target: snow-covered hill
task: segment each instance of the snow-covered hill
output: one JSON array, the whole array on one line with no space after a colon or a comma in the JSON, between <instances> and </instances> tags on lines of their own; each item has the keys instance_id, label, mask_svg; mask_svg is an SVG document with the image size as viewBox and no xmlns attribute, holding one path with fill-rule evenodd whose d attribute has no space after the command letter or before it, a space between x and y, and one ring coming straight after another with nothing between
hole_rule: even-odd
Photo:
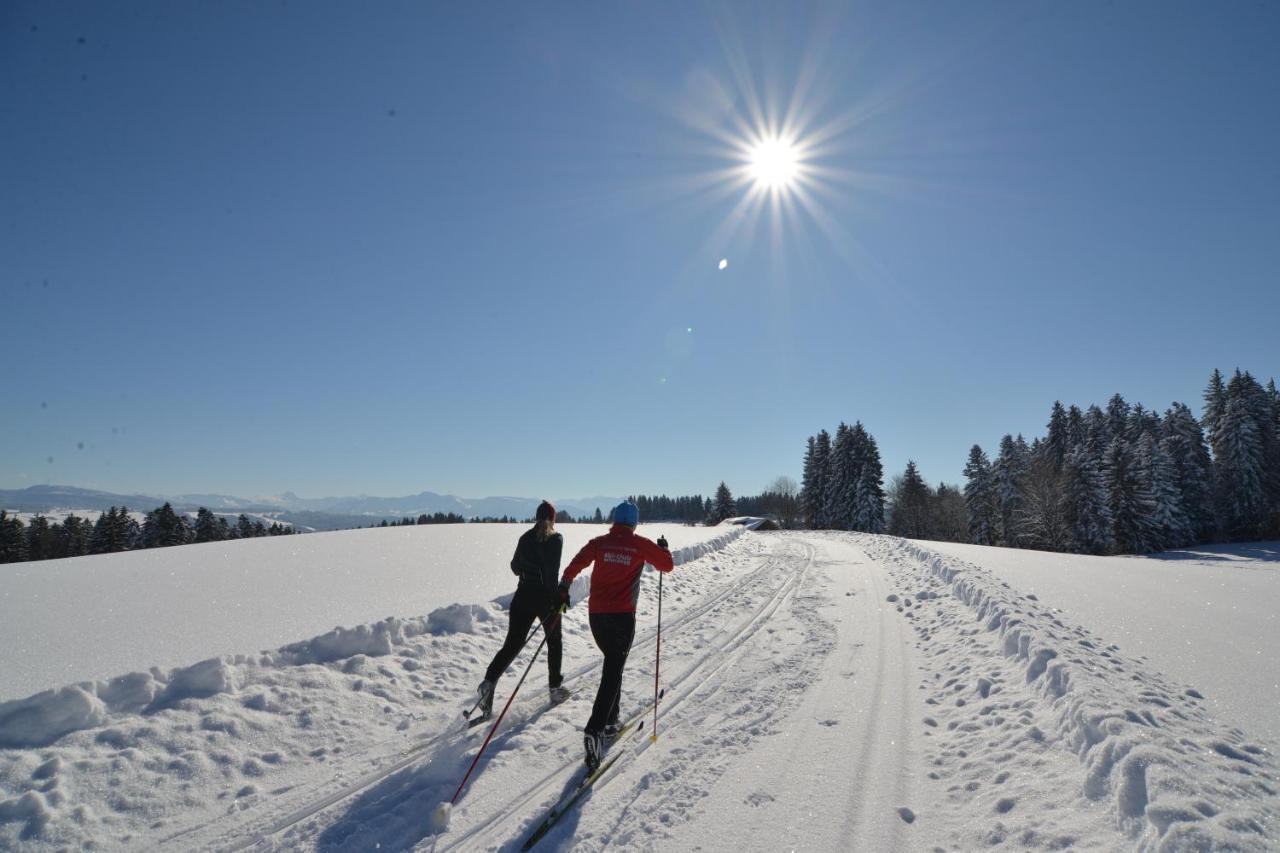
<instances>
[{"instance_id":1,"label":"snow-covered hill","mask_svg":"<svg viewBox=\"0 0 1280 853\"><path fill-rule=\"evenodd\" d=\"M538 845L547 850L919 850L1032 849L1269 850L1280 840L1277 761L1265 743L1218 720L1199 693L992 573L916 543L887 537L830 533L744 533L720 550L683 561L665 584L658 739L636 736L613 747L620 760ZM46 697L25 707L0 706L0 738L46 726L46 745L0 750L0 846L48 850L92 844L98 850L514 850L581 775L581 732L597 682L599 663L581 604L566 615L566 675L574 695L565 705L547 707L544 664L538 661L443 829L432 824L431 812L451 795L485 737L484 728L462 731L458 715L506 629L501 603L488 602L339 631L258 655L219 658L173 672L152 672ZM642 586L636 638L624 685L624 709L642 710L654 687L656 588L650 576ZM86 702L99 717L55 740L47 729L50 718L83 714ZM499 701L508 696L530 655L525 652L498 686Z\"/></svg>"},{"instance_id":2,"label":"snow-covered hill","mask_svg":"<svg viewBox=\"0 0 1280 853\"><path fill-rule=\"evenodd\" d=\"M334 626L370 623L389 616L416 617L453 603L483 603L514 590L508 564L523 525L469 524L383 528L242 540L0 566L0 701L72 682L105 678L155 666L176 667L216 655L255 653L320 633ZM724 529L672 525L641 526L652 538L664 533L676 550L723 536ZM558 525L565 538L566 562L589 538L605 531L601 525Z\"/></svg>"}]
</instances>

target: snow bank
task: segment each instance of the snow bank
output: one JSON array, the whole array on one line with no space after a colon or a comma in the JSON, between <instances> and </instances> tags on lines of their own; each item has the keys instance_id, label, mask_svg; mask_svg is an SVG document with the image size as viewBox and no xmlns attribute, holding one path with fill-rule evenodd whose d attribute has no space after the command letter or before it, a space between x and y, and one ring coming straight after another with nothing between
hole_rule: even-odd
<instances>
[{"instance_id":1,"label":"snow bank","mask_svg":"<svg viewBox=\"0 0 1280 853\"><path fill-rule=\"evenodd\" d=\"M1274 756L1236 729L1225 729L1207 713L1196 690L1171 686L1141 662L1127 659L1083 629L1063 622L1060 616L977 567L937 553L913 542L876 536L873 546L884 560L915 567L924 592L939 588L966 606L977 628L949 627L944 619L922 620L923 608L906 600L897 606L912 618L925 642L956 649L959 656L978 634L988 634L1001 655L1015 664L1020 673L1018 688L1030 691L1051 709L1056 731L1051 735L1035 730L1036 738L1054 736L1079 758L1079 785L1086 799L1107 803L1117 824L1134 837L1139 848L1155 850L1267 850L1276 836L1280 780ZM975 702L970 720L961 699L952 727L980 732L991 725L989 705L982 711ZM996 686L991 678L979 678L979 697L986 700Z\"/></svg>"},{"instance_id":2,"label":"snow bank","mask_svg":"<svg viewBox=\"0 0 1280 853\"><path fill-rule=\"evenodd\" d=\"M1142 556L1091 556L925 541L930 550L974 564L1060 610L1073 621L1120 645L1130 655L1149 658L1154 668L1201 691L1210 710L1227 722L1268 740L1272 751L1280 749L1280 656L1274 653L1280 634L1280 542L1220 545Z\"/></svg>"},{"instance_id":3,"label":"snow bank","mask_svg":"<svg viewBox=\"0 0 1280 853\"><path fill-rule=\"evenodd\" d=\"M678 566L720 550L740 537L749 528L737 527L726 531L712 539L672 550L673 563Z\"/></svg>"},{"instance_id":4,"label":"snow bank","mask_svg":"<svg viewBox=\"0 0 1280 853\"><path fill-rule=\"evenodd\" d=\"M100 699L89 690L73 685L46 691L26 699L0 704L0 747L21 747L45 745L70 732L98 725L106 720L106 709Z\"/></svg>"}]
</instances>

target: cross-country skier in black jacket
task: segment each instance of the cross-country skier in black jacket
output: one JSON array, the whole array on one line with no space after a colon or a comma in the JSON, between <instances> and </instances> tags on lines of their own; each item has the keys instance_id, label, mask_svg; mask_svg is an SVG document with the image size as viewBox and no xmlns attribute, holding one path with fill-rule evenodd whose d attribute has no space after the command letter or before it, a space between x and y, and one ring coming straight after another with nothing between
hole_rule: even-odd
<instances>
[{"instance_id":1,"label":"cross-country skier in black jacket","mask_svg":"<svg viewBox=\"0 0 1280 853\"><path fill-rule=\"evenodd\" d=\"M550 695L552 703L562 701L568 697L568 690L562 686L561 662L562 658L562 638L559 614L561 598L558 588L560 562L563 543L562 535L554 531L555 507L544 500L537 509L535 526L521 536L510 565L512 571L520 580L509 610L509 628L505 643L492 660L478 689L481 712L486 717L491 714L495 683L516 657L526 639L535 618L540 620L546 635Z\"/></svg>"}]
</instances>

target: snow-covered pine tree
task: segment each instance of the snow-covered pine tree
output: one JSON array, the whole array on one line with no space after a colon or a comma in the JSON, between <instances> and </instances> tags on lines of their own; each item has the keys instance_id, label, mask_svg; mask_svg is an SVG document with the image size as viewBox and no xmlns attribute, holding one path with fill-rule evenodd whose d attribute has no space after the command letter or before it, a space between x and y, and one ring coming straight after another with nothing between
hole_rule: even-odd
<instances>
[{"instance_id":1,"label":"snow-covered pine tree","mask_svg":"<svg viewBox=\"0 0 1280 853\"><path fill-rule=\"evenodd\" d=\"M849 530L859 530L857 519L858 514L859 486L868 457L870 437L865 428L859 420L851 427L848 457L848 478L844 495L844 499L849 508Z\"/></svg>"},{"instance_id":2,"label":"snow-covered pine tree","mask_svg":"<svg viewBox=\"0 0 1280 853\"><path fill-rule=\"evenodd\" d=\"M855 482L853 468L853 441L851 428L842 421L838 426L832 443L824 494L824 504L827 514L827 527L839 530L851 529L853 510L851 497Z\"/></svg>"},{"instance_id":3,"label":"snow-covered pine tree","mask_svg":"<svg viewBox=\"0 0 1280 853\"><path fill-rule=\"evenodd\" d=\"M1001 440L1000 451L992 466L993 483L999 516L999 544L1008 547L1021 547L1023 540L1020 524L1025 502L1024 479L1026 467L1026 446L1020 435L1017 441L1007 433Z\"/></svg>"},{"instance_id":4,"label":"snow-covered pine tree","mask_svg":"<svg viewBox=\"0 0 1280 853\"><path fill-rule=\"evenodd\" d=\"M1226 388L1221 372L1215 368L1203 395L1205 405L1201 422L1207 439L1215 457L1219 454L1219 446L1221 439L1220 431L1226 408L1227 398Z\"/></svg>"},{"instance_id":5,"label":"snow-covered pine tree","mask_svg":"<svg viewBox=\"0 0 1280 853\"><path fill-rule=\"evenodd\" d=\"M826 502L827 484L830 472L831 456L832 447L830 434L825 429L819 431L815 443L815 454L814 461L815 475L814 482L817 501L815 517L817 529L829 529L831 525L829 509Z\"/></svg>"},{"instance_id":6,"label":"snow-covered pine tree","mask_svg":"<svg viewBox=\"0 0 1280 853\"><path fill-rule=\"evenodd\" d=\"M812 529L816 526L816 518L818 502L816 492L816 472L815 468L816 440L815 436L810 436L807 440L802 470L802 477L800 501L801 507L801 523L805 528Z\"/></svg>"},{"instance_id":7,"label":"snow-covered pine tree","mask_svg":"<svg viewBox=\"0 0 1280 853\"><path fill-rule=\"evenodd\" d=\"M1069 449L1077 448L1083 444L1087 433L1087 429L1083 413L1077 405L1073 404L1068 407L1067 414L1067 423L1068 445Z\"/></svg>"},{"instance_id":8,"label":"snow-covered pine tree","mask_svg":"<svg viewBox=\"0 0 1280 853\"><path fill-rule=\"evenodd\" d=\"M1060 401L1055 401L1051 410L1051 414L1047 427L1048 432L1039 453L1049 464L1055 474L1060 470L1064 459L1070 447L1070 439L1068 418L1066 410Z\"/></svg>"},{"instance_id":9,"label":"snow-covered pine tree","mask_svg":"<svg viewBox=\"0 0 1280 853\"><path fill-rule=\"evenodd\" d=\"M1241 395L1229 397L1218 432L1219 448L1215 450L1216 505L1225 530L1232 539L1251 539L1260 535L1267 508L1264 480L1262 440L1246 399Z\"/></svg>"},{"instance_id":10,"label":"snow-covered pine tree","mask_svg":"<svg viewBox=\"0 0 1280 853\"><path fill-rule=\"evenodd\" d=\"M1066 549L1074 553L1103 554L1108 552L1113 548L1112 522L1108 506L1106 489L1100 467L1084 445L1069 452L1064 462L1062 474L1062 511L1067 533Z\"/></svg>"},{"instance_id":11,"label":"snow-covered pine tree","mask_svg":"<svg viewBox=\"0 0 1280 853\"><path fill-rule=\"evenodd\" d=\"M1112 536L1117 553L1145 553L1152 550L1154 537L1149 516L1153 501L1146 489L1131 446L1125 438L1118 436L1113 438L1107 454L1105 477L1108 499L1108 507L1112 522Z\"/></svg>"},{"instance_id":12,"label":"snow-covered pine tree","mask_svg":"<svg viewBox=\"0 0 1280 853\"><path fill-rule=\"evenodd\" d=\"M1108 428L1108 442L1118 436L1123 436L1127 434L1127 427L1131 411L1129 406L1120 394L1116 393L1110 399L1106 408L1106 416Z\"/></svg>"},{"instance_id":13,"label":"snow-covered pine tree","mask_svg":"<svg viewBox=\"0 0 1280 853\"><path fill-rule=\"evenodd\" d=\"M863 532L880 533L884 531L884 508L885 494L883 488L883 469L877 443L873 435L865 431L865 439L862 443L860 471L856 485L856 498L852 529Z\"/></svg>"},{"instance_id":14,"label":"snow-covered pine tree","mask_svg":"<svg viewBox=\"0 0 1280 853\"><path fill-rule=\"evenodd\" d=\"M964 488L968 536L970 543L982 545L994 545L997 541L997 509L991 465L987 456L979 445L975 444L971 448L964 472L967 481Z\"/></svg>"},{"instance_id":15,"label":"snow-covered pine tree","mask_svg":"<svg viewBox=\"0 0 1280 853\"><path fill-rule=\"evenodd\" d=\"M728 518L736 517L736 506L731 493L725 482L721 481L715 492L713 508L708 523L714 525Z\"/></svg>"},{"instance_id":16,"label":"snow-covered pine tree","mask_svg":"<svg viewBox=\"0 0 1280 853\"><path fill-rule=\"evenodd\" d=\"M1176 402L1166 411L1163 422L1163 446L1173 465L1181 502L1190 530L1189 543L1208 541L1213 538L1216 529L1213 506L1213 467L1202 429L1186 405Z\"/></svg>"},{"instance_id":17,"label":"snow-covered pine tree","mask_svg":"<svg viewBox=\"0 0 1280 853\"><path fill-rule=\"evenodd\" d=\"M1151 550L1162 550L1186 545L1193 541L1190 526L1183 508L1177 481L1177 471L1170 457L1153 432L1148 431L1143 433L1137 444L1137 467L1149 505L1145 516L1149 525Z\"/></svg>"},{"instance_id":18,"label":"snow-covered pine tree","mask_svg":"<svg viewBox=\"0 0 1280 853\"><path fill-rule=\"evenodd\" d=\"M888 531L891 535L901 536L909 538L926 538L928 534L929 520L929 507L931 491L920 474L914 460L909 460L904 472L895 482L891 492L893 498L889 520Z\"/></svg>"},{"instance_id":19,"label":"snow-covered pine tree","mask_svg":"<svg viewBox=\"0 0 1280 853\"><path fill-rule=\"evenodd\" d=\"M194 541L198 543L219 541L219 535L218 518L208 508L200 507L197 512L197 517L194 532Z\"/></svg>"},{"instance_id":20,"label":"snow-covered pine tree","mask_svg":"<svg viewBox=\"0 0 1280 853\"><path fill-rule=\"evenodd\" d=\"M1085 444L1093 461L1100 472L1111 438L1107 417L1097 405L1091 405L1086 411L1084 418L1085 438Z\"/></svg>"}]
</instances>

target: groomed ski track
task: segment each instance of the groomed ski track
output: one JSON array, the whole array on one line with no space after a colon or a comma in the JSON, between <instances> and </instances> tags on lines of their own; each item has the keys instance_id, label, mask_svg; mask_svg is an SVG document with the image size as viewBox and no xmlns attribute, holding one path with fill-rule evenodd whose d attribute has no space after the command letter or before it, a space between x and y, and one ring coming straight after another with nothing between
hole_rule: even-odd
<instances>
[{"instance_id":1,"label":"groomed ski track","mask_svg":"<svg viewBox=\"0 0 1280 853\"><path fill-rule=\"evenodd\" d=\"M918 704L911 701L918 677L909 629L884 601L892 587L884 570L847 537L785 534L753 537L760 553L753 563L683 605L663 627L662 686L657 742L634 738L617 764L538 845L537 850L666 849L846 849L853 839L860 849L916 849L927 836L903 817L916 785ZM170 849L251 850L514 850L575 781L581 761L580 725L588 714L599 674L596 657L566 675L575 698L550 710L537 688L518 698L442 834L431 831L430 814L456 783L458 765L475 753L485 729L439 734L347 759L364 771L343 773L325 789L302 792L250 825L207 827L170 839ZM624 687L624 712L653 699L653 617L642 610ZM666 595L689 598L676 569Z\"/></svg>"}]
</instances>

